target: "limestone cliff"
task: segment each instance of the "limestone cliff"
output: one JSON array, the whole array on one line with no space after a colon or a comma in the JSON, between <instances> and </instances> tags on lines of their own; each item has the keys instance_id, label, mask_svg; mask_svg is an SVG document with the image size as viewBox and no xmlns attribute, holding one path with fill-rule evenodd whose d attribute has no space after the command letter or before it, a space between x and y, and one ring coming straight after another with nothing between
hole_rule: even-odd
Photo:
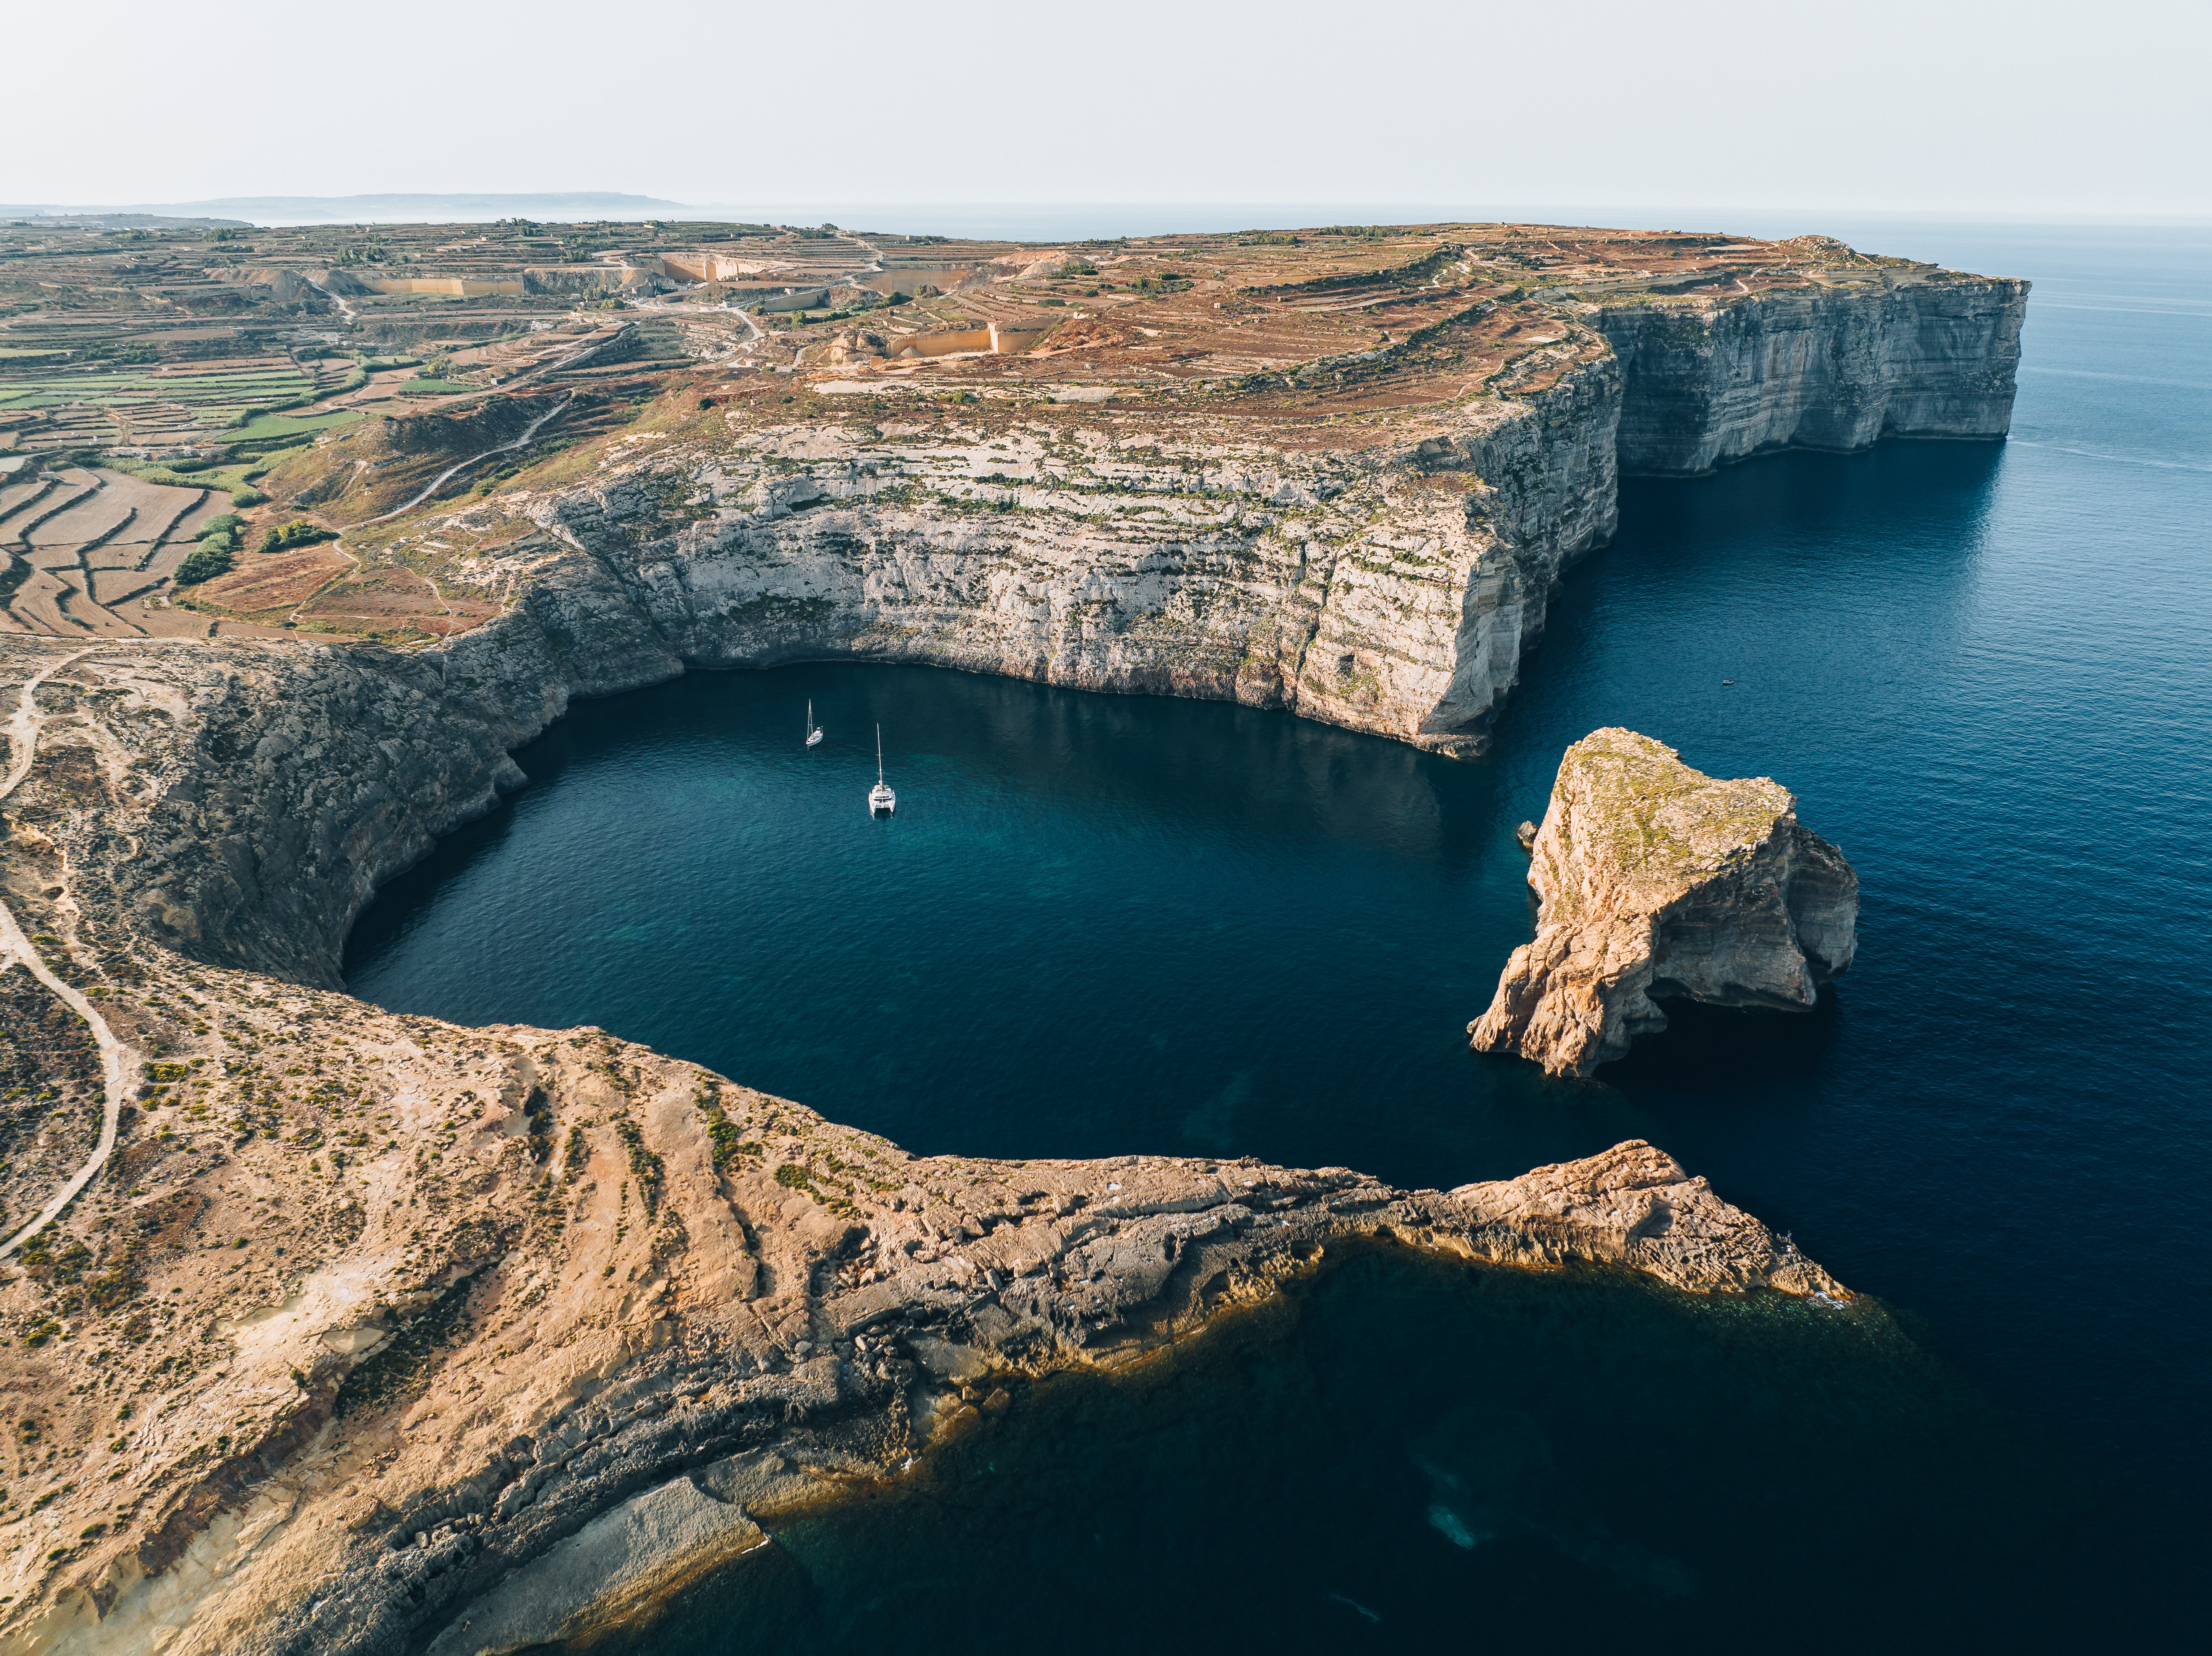
<instances>
[{"instance_id":1,"label":"limestone cliff","mask_svg":"<svg viewBox=\"0 0 2212 1656\"><path fill-rule=\"evenodd\" d=\"M928 663L1087 688L1181 695L1278 708L1457 755L1478 752L1564 564L1612 535L1619 374L1601 361L1522 403L1472 404L1376 426L1364 442L1309 451L1218 417L1177 411L1055 419L769 426L722 452L702 444L610 472L537 505L538 523L597 557L672 657L697 666L748 666L845 656ZM673 471L690 511L667 509Z\"/></svg>"},{"instance_id":2,"label":"limestone cliff","mask_svg":"<svg viewBox=\"0 0 2212 1656\"><path fill-rule=\"evenodd\" d=\"M1675 751L1632 731L1599 730L1566 750L1534 845L1529 880L1541 900L1535 938L1510 956L1491 1006L1468 1031L1476 1049L1516 1052L1555 1074L1581 1076L1626 1052L1632 1037L1666 1028L1658 1001L1677 997L1723 1005L1809 1009L1822 983L1847 969L1855 952L1858 880L1838 849L1797 822L1793 796L1771 779L1717 780L1683 765Z\"/></svg>"},{"instance_id":3,"label":"limestone cliff","mask_svg":"<svg viewBox=\"0 0 2212 1656\"><path fill-rule=\"evenodd\" d=\"M1408 229L1401 244L1191 240L1191 270L1156 278L1159 252L1106 261L1132 282L1068 289L1068 319L1024 350L980 349L960 331L885 334L891 359L855 357L842 334L764 333L672 389L627 428L520 476L512 488L386 521L393 505L495 434L572 422L587 391L543 387L529 414L489 409L343 428L276 470L270 488L341 525L364 568L280 618L409 614L445 641L488 628L463 676L507 678L511 710L684 670L841 658L929 663L1088 688L1190 695L1280 709L1463 757L1482 752L1564 567L1614 531L1619 469L1692 473L1775 446L1862 446L1886 434L2001 437L2008 422L2025 285L1864 255L1815 237L1783 244L1499 225ZM1023 260L963 289L960 305L1030 314L1056 262Z\"/></svg>"},{"instance_id":4,"label":"limestone cliff","mask_svg":"<svg viewBox=\"0 0 2212 1656\"><path fill-rule=\"evenodd\" d=\"M1630 472L1678 475L1701 472L1760 452L1789 446L1832 450L1861 449L1886 436L1995 439L2008 432L2027 285L1906 265L1849 288L1765 294L1706 306L1593 305L1589 317L1620 358L1626 390L1620 428L1620 465Z\"/></svg>"}]
</instances>

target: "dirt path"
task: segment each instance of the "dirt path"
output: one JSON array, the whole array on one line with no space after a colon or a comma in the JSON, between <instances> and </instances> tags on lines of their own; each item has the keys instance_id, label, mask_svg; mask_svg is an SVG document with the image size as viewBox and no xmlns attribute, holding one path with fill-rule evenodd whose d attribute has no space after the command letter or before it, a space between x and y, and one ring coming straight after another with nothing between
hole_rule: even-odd
<instances>
[{"instance_id":1,"label":"dirt path","mask_svg":"<svg viewBox=\"0 0 2212 1656\"><path fill-rule=\"evenodd\" d=\"M356 527L364 527L402 515L428 499L453 476L480 461L526 446L541 427L566 409L574 398L573 392L558 405L532 421L518 438L458 463L440 474L419 493L395 509L368 520Z\"/></svg>"},{"instance_id":2,"label":"dirt path","mask_svg":"<svg viewBox=\"0 0 2212 1656\"><path fill-rule=\"evenodd\" d=\"M59 1188L37 1216L0 1247L0 1259L14 1253L40 1233L100 1171L115 1146L120 1113L137 1060L137 1053L117 1039L87 997L59 979L45 963L4 902L0 901L0 958L18 958L38 980L84 1019L95 1037L101 1054L105 1095L102 1127L98 1144L87 1162ZM42 718L36 706L36 691L46 680L91 652L82 649L42 670L25 683L18 707L7 724L12 763L0 799L7 798L30 772Z\"/></svg>"},{"instance_id":3,"label":"dirt path","mask_svg":"<svg viewBox=\"0 0 2212 1656\"><path fill-rule=\"evenodd\" d=\"M310 278L302 278L307 284L335 304L340 312L344 325L349 327L354 326L358 319L355 310L344 298Z\"/></svg>"}]
</instances>

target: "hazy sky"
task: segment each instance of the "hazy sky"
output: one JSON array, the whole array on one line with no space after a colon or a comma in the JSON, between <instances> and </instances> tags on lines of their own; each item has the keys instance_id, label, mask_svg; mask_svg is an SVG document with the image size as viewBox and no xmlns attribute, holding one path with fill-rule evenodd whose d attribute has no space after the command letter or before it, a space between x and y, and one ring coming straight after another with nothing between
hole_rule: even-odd
<instances>
[{"instance_id":1,"label":"hazy sky","mask_svg":"<svg viewBox=\"0 0 2212 1656\"><path fill-rule=\"evenodd\" d=\"M151 203L223 197L399 191L619 190L700 203L1209 202L1670 204L2043 215L2212 215L2212 6L2204 0L2054 5L2038 0L1876 0L1872 3L1512 4L1115 0L1096 4L842 0L819 6L673 0L658 5L403 0L340 7L254 1L94 4L10 12L8 143L0 153L0 203Z\"/></svg>"}]
</instances>

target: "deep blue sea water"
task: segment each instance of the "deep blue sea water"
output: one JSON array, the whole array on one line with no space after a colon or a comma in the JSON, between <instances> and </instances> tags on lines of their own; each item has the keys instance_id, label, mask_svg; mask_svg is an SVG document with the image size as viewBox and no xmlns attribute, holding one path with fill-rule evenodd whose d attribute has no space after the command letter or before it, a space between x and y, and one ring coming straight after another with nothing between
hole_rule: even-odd
<instances>
[{"instance_id":1,"label":"deep blue sea water","mask_svg":"<svg viewBox=\"0 0 2212 1656\"><path fill-rule=\"evenodd\" d=\"M2197 1240L2212 1185L2212 992L2202 965L2212 917L2212 231L1836 226L1856 244L2035 280L2013 440L2003 446L1892 442L1858 456L1773 456L1701 481L1632 481L1617 542L1571 572L1488 760L1458 764L1292 719L1215 705L1091 695L924 670L835 665L705 676L576 710L519 759L534 785L392 884L357 926L347 969L358 994L465 1022L596 1023L927 1151L1010 1156L1232 1151L1442 1186L1647 1137L1907 1319L1901 1348L1860 1351L1863 1384L1804 1386L1823 1336L1778 1313L1733 1344L1682 1313L1671 1417L1641 1389L1656 1328L1633 1289L1514 1286L1516 1362L1553 1380L1547 1413L1504 1365L1469 1393L1539 1422L1499 1455L1565 1457L1601 1483L1597 1422L1634 1417L1677 1449L1722 1441L1695 1399L1818 1426L1868 1466L1946 1422L2024 1413L2007 1466L1923 1456L1910 1504L1989 1523L2014 1478L2046 1491L2045 1540L2100 1529L2037 1431L2170 1491L2212 1476L2212 1258ZM1809 1016L1689 1011L1590 1086L1550 1083L1521 1063L1468 1054L1462 1034L1531 922L1513 824L1538 814L1563 747L1616 722L1661 737L1711 773L1775 775L1859 869L1864 898L1858 963ZM1399 1502L1416 1445L1370 1441L1438 1415L1460 1370L1393 1358L1443 1390L1385 1429L1326 1393L1346 1379L1342 1331L1388 1344L1360 1306L1431 1293L1401 1268L1366 1295L1320 1288L1297 1336L1241 1346L1257 1371L1309 1375L1228 1438L1281 1499ZM1516 1547L1643 1600L1665 1589L1589 1538L1589 1513L1501 1521L1518 1540L1475 1549L1497 1623ZM1705 1495L1755 1503L1795 1534L1856 1512L1846 1467L1760 1479L1737 1462ZM791 1609L793 1638L831 1647L860 1627L821 1568ZM2052 1574L2014 1549L2010 1588L1881 1603L1928 1629ZM878 719L902 807L890 823L864 815ZM1826 1541L1905 1584L1906 1550L1852 1530ZM830 1556L867 1557L894 1529L830 1518ZM976 1524L1044 1522L982 1492L951 1500ZM1036 1419L1138 1407L1119 1392L1036 1404ZM1914 1366L1931 1351L1995 1401L1971 1404ZM1393 1586L1416 1627L1448 1580ZM1206 1417L1210 1382L1195 1365L1176 1410ZM1310 1513L1340 1544L1369 1512ZM808 697L830 739L810 753L797 741ZM1677 1548L1711 1581L1711 1536ZM1434 1543L1414 1500L1398 1542ZM1133 1448L1130 1469L1157 1483L1169 1465Z\"/></svg>"}]
</instances>

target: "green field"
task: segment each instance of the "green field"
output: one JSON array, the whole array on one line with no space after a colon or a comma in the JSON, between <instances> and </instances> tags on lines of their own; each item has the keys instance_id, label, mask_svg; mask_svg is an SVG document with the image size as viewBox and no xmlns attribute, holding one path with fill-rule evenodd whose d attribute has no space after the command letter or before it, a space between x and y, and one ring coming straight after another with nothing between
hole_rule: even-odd
<instances>
[{"instance_id":1,"label":"green field","mask_svg":"<svg viewBox=\"0 0 2212 1656\"><path fill-rule=\"evenodd\" d=\"M41 407L75 403L105 405L165 401L198 409L236 410L254 404L313 392L317 382L297 371L272 369L225 374L76 373L0 379L0 407Z\"/></svg>"},{"instance_id":2,"label":"green field","mask_svg":"<svg viewBox=\"0 0 2212 1656\"><path fill-rule=\"evenodd\" d=\"M367 417L364 410L347 409L331 413L311 416L261 415L229 434L229 441L253 441L322 431Z\"/></svg>"}]
</instances>

